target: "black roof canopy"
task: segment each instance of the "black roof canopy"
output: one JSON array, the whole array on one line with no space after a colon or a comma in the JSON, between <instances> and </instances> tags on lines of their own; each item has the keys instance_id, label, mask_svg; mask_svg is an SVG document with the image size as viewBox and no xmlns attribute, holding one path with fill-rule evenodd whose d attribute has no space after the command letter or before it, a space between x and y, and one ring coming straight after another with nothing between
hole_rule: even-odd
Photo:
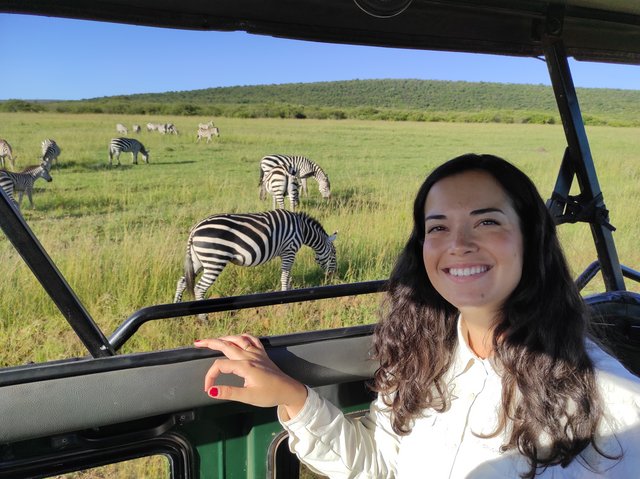
<instances>
[{"instance_id":1,"label":"black roof canopy","mask_svg":"<svg viewBox=\"0 0 640 479\"><path fill-rule=\"evenodd\" d=\"M568 55L580 60L640 63L640 1L630 0L315 0L76 0L0 0L0 11L94 20L183 29L239 31L305 40L421 49L502 54L518 56L539 56L544 54L540 38L545 30L561 37ZM393 9L401 12L385 19L366 13L365 9L375 14L393 14Z\"/></svg>"}]
</instances>

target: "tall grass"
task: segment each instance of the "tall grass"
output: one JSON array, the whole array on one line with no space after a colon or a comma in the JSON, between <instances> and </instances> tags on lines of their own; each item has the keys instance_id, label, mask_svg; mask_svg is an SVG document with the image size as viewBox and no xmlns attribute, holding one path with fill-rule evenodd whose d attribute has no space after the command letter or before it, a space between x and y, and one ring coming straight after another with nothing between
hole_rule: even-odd
<instances>
[{"instance_id":1,"label":"tall grass","mask_svg":"<svg viewBox=\"0 0 640 479\"><path fill-rule=\"evenodd\" d=\"M329 233L338 230L337 244L339 275L335 282L385 279L410 229L412 196L426 174L436 165L463 152L488 152L503 156L525 170L535 180L544 198L550 196L565 146L561 125L514 125L330 120L218 119L221 137L211 144L195 143L196 125L210 118L196 117L184 118L56 114L0 113L0 136L10 141L21 167L38 161L41 139L54 138L62 148L59 164L52 169L53 183L37 182L33 210L23 203L23 215L100 328L109 336L125 318L143 306L171 302L181 270L189 228L197 221L213 213L264 211L272 204L257 199L258 161L268 153L302 154L321 164L331 179L332 199L324 203L313 180L309 181L310 196L302 199L302 208L320 221ZM211 315L206 325L191 317L147 323L122 350L128 352L183 346L199 337L248 331L258 334L275 334L372 322L376 320L378 298L374 295ZM4 351L0 361L4 365L85 355L86 351L5 237L0 238L3 280L0 284L0 322ZM614 235L622 263L633 267L640 264L640 254L635 244L640 233L636 218L639 209L637 152L640 148L638 128L589 127L588 132L606 203L617 231ZM107 167L107 148L118 121L127 125L149 122L174 121L182 135L170 136L144 132L136 136L151 150L150 164L131 165L129 153L121 155L122 167ZM227 267L209 291L210 296L229 296L279 289L279 260L255 268ZM561 238L576 275L597 257L587 224L560 226ZM292 274L294 288L321 284L325 280L308 247L299 252ZM595 280L586 293L603 289L601 280Z\"/></svg>"}]
</instances>

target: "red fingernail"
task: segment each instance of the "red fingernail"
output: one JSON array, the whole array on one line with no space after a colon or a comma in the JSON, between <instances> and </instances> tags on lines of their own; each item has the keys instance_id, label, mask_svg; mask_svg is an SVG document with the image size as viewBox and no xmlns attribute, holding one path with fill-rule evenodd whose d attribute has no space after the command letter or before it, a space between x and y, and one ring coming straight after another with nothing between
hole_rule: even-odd
<instances>
[{"instance_id":1,"label":"red fingernail","mask_svg":"<svg viewBox=\"0 0 640 479\"><path fill-rule=\"evenodd\" d=\"M218 396L219 392L218 388L214 386L209 389L208 394L209 396L214 398Z\"/></svg>"},{"instance_id":2,"label":"red fingernail","mask_svg":"<svg viewBox=\"0 0 640 479\"><path fill-rule=\"evenodd\" d=\"M193 342L195 343L200 343L204 341L202 340L198 339Z\"/></svg>"}]
</instances>

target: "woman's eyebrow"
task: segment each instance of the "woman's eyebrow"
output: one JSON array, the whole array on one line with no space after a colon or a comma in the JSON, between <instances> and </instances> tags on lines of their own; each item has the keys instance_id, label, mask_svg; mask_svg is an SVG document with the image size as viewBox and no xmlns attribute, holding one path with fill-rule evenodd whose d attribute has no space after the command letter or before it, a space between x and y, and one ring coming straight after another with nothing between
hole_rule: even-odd
<instances>
[{"instance_id":1,"label":"woman's eyebrow","mask_svg":"<svg viewBox=\"0 0 640 479\"><path fill-rule=\"evenodd\" d=\"M471 211L470 214L472 216L476 216L485 214L495 212L505 215L504 211L502 209L495 207L486 207L488 208L483 208ZM425 216L425 221L434 220L443 220L448 217L444 214L433 214Z\"/></svg>"},{"instance_id":2,"label":"woman's eyebrow","mask_svg":"<svg viewBox=\"0 0 640 479\"><path fill-rule=\"evenodd\" d=\"M489 208L484 208L471 211L470 214L475 216L478 215L482 215L488 213L497 212L502 214L505 215L504 211L499 208L495 207L487 207Z\"/></svg>"}]
</instances>

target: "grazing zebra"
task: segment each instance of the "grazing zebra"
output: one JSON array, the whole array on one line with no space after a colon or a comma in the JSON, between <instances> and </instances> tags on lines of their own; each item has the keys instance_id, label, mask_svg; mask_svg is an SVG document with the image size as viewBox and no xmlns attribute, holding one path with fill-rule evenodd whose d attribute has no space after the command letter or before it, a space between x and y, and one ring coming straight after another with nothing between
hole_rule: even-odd
<instances>
[{"instance_id":1,"label":"grazing zebra","mask_svg":"<svg viewBox=\"0 0 640 479\"><path fill-rule=\"evenodd\" d=\"M118 123L117 125L116 123L116 132L120 134L128 134L128 129L122 124Z\"/></svg>"},{"instance_id":2,"label":"grazing zebra","mask_svg":"<svg viewBox=\"0 0 640 479\"><path fill-rule=\"evenodd\" d=\"M0 139L0 163L2 168L5 168L5 158L9 157L8 158L11 165L11 169L15 169L15 159L17 158L17 154L15 158L13 155L12 149L9 143L5 139Z\"/></svg>"},{"instance_id":3,"label":"grazing zebra","mask_svg":"<svg viewBox=\"0 0 640 479\"><path fill-rule=\"evenodd\" d=\"M299 185L295 170L288 170L285 166L279 165L266 172L263 179L263 183L267 192L273 196L273 209L279 208L284 209L284 197L289 196L291 210L295 211L299 203L299 195L298 191Z\"/></svg>"},{"instance_id":4,"label":"grazing zebra","mask_svg":"<svg viewBox=\"0 0 640 479\"><path fill-rule=\"evenodd\" d=\"M149 150L145 150L144 144L135 139L129 138L115 138L111 140L109 148L109 164L111 167L113 157L115 156L118 165L120 165L119 157L122 152L132 152L132 164L138 164L137 157L138 153L140 153L147 164L149 163Z\"/></svg>"},{"instance_id":5,"label":"grazing zebra","mask_svg":"<svg viewBox=\"0 0 640 479\"><path fill-rule=\"evenodd\" d=\"M146 126L148 132L157 131L158 129L159 124L149 123L148 122Z\"/></svg>"},{"instance_id":6,"label":"grazing zebra","mask_svg":"<svg viewBox=\"0 0 640 479\"><path fill-rule=\"evenodd\" d=\"M214 126L214 124L212 120L211 120L207 123L199 123L198 125L198 129L206 129L213 128Z\"/></svg>"},{"instance_id":7,"label":"grazing zebra","mask_svg":"<svg viewBox=\"0 0 640 479\"><path fill-rule=\"evenodd\" d=\"M260 192L260 198L264 200L267 197L263 180L265 173L277 165L284 165L290 170L295 170L300 181L301 190L308 196L308 193L306 181L308 177L312 176L318 181L320 193L324 199L330 198L330 182L328 177L321 167L311 160L302 156L274 155L269 155L262 158L260 162L260 178L259 182Z\"/></svg>"},{"instance_id":8,"label":"grazing zebra","mask_svg":"<svg viewBox=\"0 0 640 479\"><path fill-rule=\"evenodd\" d=\"M23 171L18 173L14 172L9 172L5 170L0 170L0 185L4 190L9 198L11 198L19 208L25 191L29 200L32 209L34 206L32 198L33 184L38 178L42 178L49 182L53 181L47 166L44 162L39 165L27 167ZM15 192L19 193L18 201L15 200Z\"/></svg>"},{"instance_id":9,"label":"grazing zebra","mask_svg":"<svg viewBox=\"0 0 640 479\"><path fill-rule=\"evenodd\" d=\"M50 169L54 161L57 162L57 159L61 152L61 149L53 139L44 139L41 144L42 157L41 159L47 169Z\"/></svg>"},{"instance_id":10,"label":"grazing zebra","mask_svg":"<svg viewBox=\"0 0 640 479\"><path fill-rule=\"evenodd\" d=\"M290 290L290 273L298 250L305 244L315 250L315 260L328 274L336 272L336 252L334 244L337 232L329 236L318 221L304 213L284 210L276 210L267 212L250 214L225 214L213 215L197 223L190 231L184 263L184 275L178 281L174 302L180 302L185 289L194 295L196 300L203 300L206 292L229 262L242 266L254 266L262 264L278 256L282 258L281 273L281 290ZM203 272L198 282L194 285L196 275ZM207 319L204 314L198 318Z\"/></svg>"},{"instance_id":11,"label":"grazing zebra","mask_svg":"<svg viewBox=\"0 0 640 479\"><path fill-rule=\"evenodd\" d=\"M132 131L135 133L140 133L141 131L141 126L137 124L133 124L132 127Z\"/></svg>"},{"instance_id":12,"label":"grazing zebra","mask_svg":"<svg viewBox=\"0 0 640 479\"><path fill-rule=\"evenodd\" d=\"M177 135L179 135L179 132L173 123L166 123L165 125L164 123L164 128L162 132L163 134L165 133L169 133Z\"/></svg>"},{"instance_id":13,"label":"grazing zebra","mask_svg":"<svg viewBox=\"0 0 640 479\"><path fill-rule=\"evenodd\" d=\"M219 129L216 127L213 127L209 128L203 128L205 129L200 128L198 129L197 138L196 142L199 142L201 138L206 138L208 143L210 142L213 136L219 137Z\"/></svg>"}]
</instances>

